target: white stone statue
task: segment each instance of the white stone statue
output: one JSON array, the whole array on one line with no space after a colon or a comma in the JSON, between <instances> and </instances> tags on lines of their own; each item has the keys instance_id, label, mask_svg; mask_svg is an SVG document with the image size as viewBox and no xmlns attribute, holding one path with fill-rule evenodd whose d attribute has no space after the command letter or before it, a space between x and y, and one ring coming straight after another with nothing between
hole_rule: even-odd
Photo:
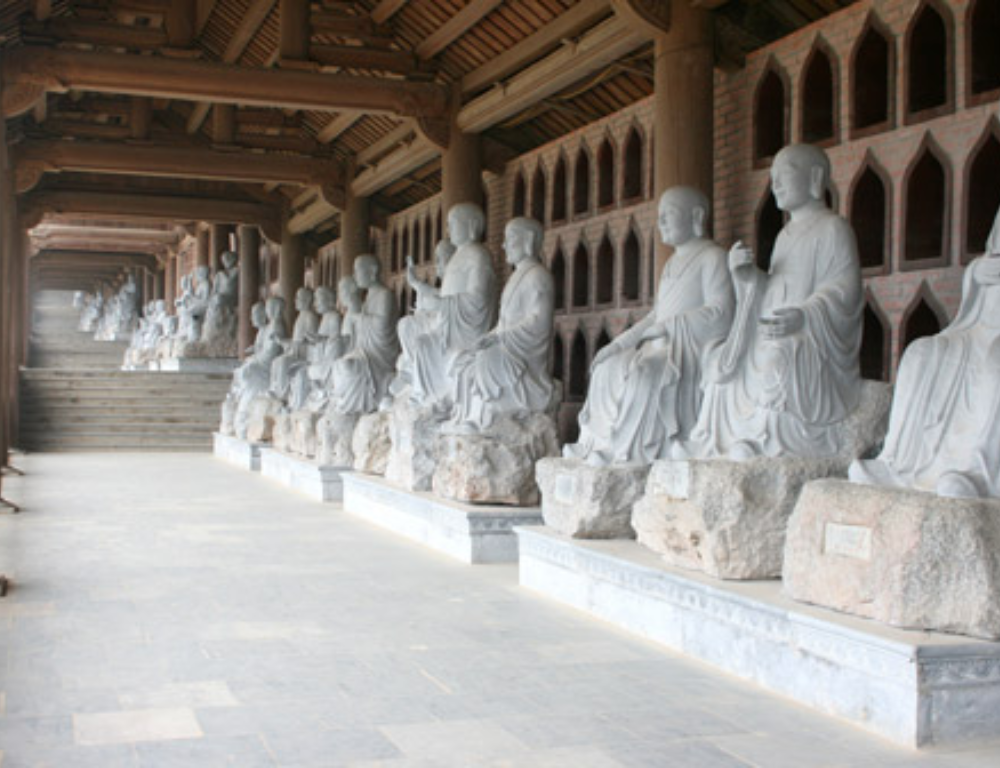
<instances>
[{"instance_id":1,"label":"white stone statue","mask_svg":"<svg viewBox=\"0 0 1000 768\"><path fill-rule=\"evenodd\" d=\"M299 369L292 384L292 390L301 393L295 398L302 401L305 409L313 412L322 410L328 403L333 383L332 375L334 364L344 353L350 341L344 330L344 322L337 308L337 298L329 287L321 286L315 290L314 308L321 317L317 333L309 339L311 345L308 351L308 364ZM346 285L342 291L342 297L351 300L350 294L358 294L356 286L351 278L351 291Z\"/></svg>"},{"instance_id":2,"label":"white stone statue","mask_svg":"<svg viewBox=\"0 0 1000 768\"><path fill-rule=\"evenodd\" d=\"M673 187L660 197L657 222L662 242L676 250L663 268L653 311L597 353L591 367L591 379L586 402L580 417L580 441L564 447L564 456L587 461L592 466L635 463L646 464L668 457L673 442L686 440L697 419L701 402L701 362L705 354L723 342L732 322L735 301L725 251L705 236L711 204L700 191L685 187Z\"/></svg>"},{"instance_id":3,"label":"white stone statue","mask_svg":"<svg viewBox=\"0 0 1000 768\"><path fill-rule=\"evenodd\" d=\"M126 336L134 331L138 323L139 315L139 304L140 300L138 286L133 275L129 273L125 282L117 294L118 306L117 326L114 330L116 337Z\"/></svg>"},{"instance_id":4,"label":"white stone statue","mask_svg":"<svg viewBox=\"0 0 1000 768\"><path fill-rule=\"evenodd\" d=\"M253 353L234 374L230 397L233 401L231 417L234 433L241 438L247 438L251 407L254 401L262 398L266 399L271 380L272 365L282 352L288 337L284 319L284 300L280 297L272 297L264 304L254 304L251 319L258 332L253 348ZM223 418L225 428L227 414L224 405Z\"/></svg>"},{"instance_id":5,"label":"white stone statue","mask_svg":"<svg viewBox=\"0 0 1000 768\"><path fill-rule=\"evenodd\" d=\"M818 458L837 455L845 448L841 426L859 405L861 390L858 356L861 342L863 302L861 275L854 235L848 223L825 206L824 195L830 176L830 164L823 150L807 145L792 145L778 152L771 170L772 190L778 207L791 216L775 243L769 274L755 267L750 250L738 242L730 251L729 264L737 299L735 320L727 341L705 361L705 392L700 415L687 448L692 457L726 457L739 461L757 456Z\"/></svg>"},{"instance_id":6,"label":"white stone statue","mask_svg":"<svg viewBox=\"0 0 1000 768\"><path fill-rule=\"evenodd\" d=\"M175 335L177 341L184 342L192 340L193 317L189 309L193 301L194 285L194 273L188 273L181 276L179 294L174 301L175 309L174 313L178 319Z\"/></svg>"},{"instance_id":7,"label":"white stone statue","mask_svg":"<svg viewBox=\"0 0 1000 768\"><path fill-rule=\"evenodd\" d=\"M400 394L407 386L412 403L436 408L446 413L451 407L452 383L447 374L447 362L450 354L469 348L492 326L496 311L497 281L490 254L481 241L485 228L485 216L477 205L469 203L455 205L448 213L448 234L456 249L445 270L440 290L418 279L412 258L407 258L407 280L416 293L421 311L399 322L399 336L403 351L400 359L397 379L393 386L394 394Z\"/></svg>"},{"instance_id":8,"label":"white stone statue","mask_svg":"<svg viewBox=\"0 0 1000 768\"><path fill-rule=\"evenodd\" d=\"M358 256L354 264L354 277L357 287L367 292L361 311L351 316L348 330L351 340L351 350L335 363L333 409L344 414L363 414L375 411L387 396L390 382L393 378L400 349L397 335L398 309L394 294L380 279L380 263L373 255Z\"/></svg>"},{"instance_id":9,"label":"white stone statue","mask_svg":"<svg viewBox=\"0 0 1000 768\"><path fill-rule=\"evenodd\" d=\"M938 335L919 339L907 347L898 370L888 431L882 452L876 459L854 461L848 472L853 482L928 491L946 497L1000 497L1000 214L988 242L987 255L971 262L964 275L962 303L953 322Z\"/></svg>"},{"instance_id":10,"label":"white stone statue","mask_svg":"<svg viewBox=\"0 0 1000 768\"><path fill-rule=\"evenodd\" d=\"M205 347L203 353L212 356L234 356L236 352L236 340L238 329L239 274L237 256L234 252L226 251L221 255L222 267L213 278L212 285L200 338Z\"/></svg>"},{"instance_id":11,"label":"white stone statue","mask_svg":"<svg viewBox=\"0 0 1000 768\"><path fill-rule=\"evenodd\" d=\"M303 287L296 292L295 303L298 314L294 325L291 339L282 341L284 353L274 361L271 371L271 394L279 400L287 401L291 391L291 382L298 369L308 364L308 351L313 341L317 339L320 317L313 308L314 294L309 288Z\"/></svg>"},{"instance_id":12,"label":"white stone statue","mask_svg":"<svg viewBox=\"0 0 1000 768\"><path fill-rule=\"evenodd\" d=\"M551 274L539 259L545 233L540 222L521 217L512 220L506 225L504 247L508 263L515 267L503 290L498 324L492 331L480 337L470 349L459 351L452 360L450 373L454 382L454 405L450 430L481 432L490 428L498 417L519 418L530 414L553 412L558 405L560 393L549 372L549 357L553 334L554 284Z\"/></svg>"},{"instance_id":13,"label":"white stone statue","mask_svg":"<svg viewBox=\"0 0 1000 768\"><path fill-rule=\"evenodd\" d=\"M103 297L100 292L93 294L86 294L81 312L78 326L78 330L84 332L91 333L95 332L103 310Z\"/></svg>"}]
</instances>

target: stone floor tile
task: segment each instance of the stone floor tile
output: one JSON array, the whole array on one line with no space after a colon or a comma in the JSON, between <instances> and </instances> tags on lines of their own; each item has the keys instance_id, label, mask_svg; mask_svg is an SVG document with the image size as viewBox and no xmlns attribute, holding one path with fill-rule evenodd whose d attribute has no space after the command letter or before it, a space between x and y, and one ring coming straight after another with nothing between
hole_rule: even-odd
<instances>
[{"instance_id":1,"label":"stone floor tile","mask_svg":"<svg viewBox=\"0 0 1000 768\"><path fill-rule=\"evenodd\" d=\"M181 707L198 708L235 706L240 703L232 693L224 680L208 680L184 683L176 683L156 688L124 692L119 695L120 706L124 709L155 709Z\"/></svg>"},{"instance_id":2,"label":"stone floor tile","mask_svg":"<svg viewBox=\"0 0 1000 768\"><path fill-rule=\"evenodd\" d=\"M386 736L375 729L290 730L265 735L261 738L277 765L298 768L330 768L364 760L382 760L400 756L401 752Z\"/></svg>"},{"instance_id":3,"label":"stone floor tile","mask_svg":"<svg viewBox=\"0 0 1000 768\"><path fill-rule=\"evenodd\" d=\"M138 768L188 768L192 766L211 766L215 768L230 766L241 768L273 768L276 764L259 736L240 736L239 737L209 738L193 740L157 741L135 744Z\"/></svg>"},{"instance_id":4,"label":"stone floor tile","mask_svg":"<svg viewBox=\"0 0 1000 768\"><path fill-rule=\"evenodd\" d=\"M137 758L132 745L110 745L63 747L23 745L12 749L0 759L0 768L138 768Z\"/></svg>"},{"instance_id":5,"label":"stone floor tile","mask_svg":"<svg viewBox=\"0 0 1000 768\"><path fill-rule=\"evenodd\" d=\"M192 709L180 708L166 709L151 709L74 715L73 720L74 740L81 745L94 745L199 738L203 735Z\"/></svg>"},{"instance_id":6,"label":"stone floor tile","mask_svg":"<svg viewBox=\"0 0 1000 768\"><path fill-rule=\"evenodd\" d=\"M528 747L500 725L482 720L459 721L390 726L383 726L380 730L406 757L433 760L464 761L469 765L475 765L492 760L523 754L527 758Z\"/></svg>"}]
</instances>

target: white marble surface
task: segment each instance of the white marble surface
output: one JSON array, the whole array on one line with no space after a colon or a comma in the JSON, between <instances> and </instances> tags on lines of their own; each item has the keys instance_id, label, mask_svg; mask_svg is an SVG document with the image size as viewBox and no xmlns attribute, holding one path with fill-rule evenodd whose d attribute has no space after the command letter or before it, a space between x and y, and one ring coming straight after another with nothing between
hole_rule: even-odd
<instances>
[{"instance_id":1,"label":"white marble surface","mask_svg":"<svg viewBox=\"0 0 1000 768\"><path fill-rule=\"evenodd\" d=\"M215 457L236 465L250 471L260 472L260 455L262 446L234 436L225 435L216 431L213 435L213 453Z\"/></svg>"},{"instance_id":2,"label":"white marble surface","mask_svg":"<svg viewBox=\"0 0 1000 768\"><path fill-rule=\"evenodd\" d=\"M893 741L910 747L970 745L1000 740L1000 644L945 635L897 630L822 609L803 606L781 596L778 582L724 584L666 566L634 541L577 541L543 528L518 528L521 585L693 657L828 714L841 717Z\"/></svg>"},{"instance_id":3,"label":"white marble surface","mask_svg":"<svg viewBox=\"0 0 1000 768\"><path fill-rule=\"evenodd\" d=\"M312 460L288 455L274 449L265 447L261 449L261 476L275 481L291 489L309 496L318 501L340 501L343 495L342 475L348 468L322 465Z\"/></svg>"},{"instance_id":4,"label":"white marble surface","mask_svg":"<svg viewBox=\"0 0 1000 768\"><path fill-rule=\"evenodd\" d=\"M235 358L169 358L149 362L150 371L171 372L216 373L232 373L239 365L239 359Z\"/></svg>"},{"instance_id":5,"label":"white marble surface","mask_svg":"<svg viewBox=\"0 0 1000 768\"><path fill-rule=\"evenodd\" d=\"M439 498L428 493L408 491L379 477L348 472L344 477L344 510L469 564L513 562L518 558L517 539L513 533L514 525L539 525L542 521L540 509L536 507L511 507L471 505Z\"/></svg>"}]
</instances>

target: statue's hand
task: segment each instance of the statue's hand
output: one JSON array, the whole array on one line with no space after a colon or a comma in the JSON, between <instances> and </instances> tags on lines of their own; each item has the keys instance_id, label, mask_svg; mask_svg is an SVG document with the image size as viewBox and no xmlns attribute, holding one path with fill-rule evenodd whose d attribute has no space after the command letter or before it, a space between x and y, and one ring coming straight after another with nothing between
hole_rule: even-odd
<instances>
[{"instance_id":1,"label":"statue's hand","mask_svg":"<svg viewBox=\"0 0 1000 768\"><path fill-rule=\"evenodd\" d=\"M731 248L729 252L729 267L731 272L736 273L743 268L754 264L753 255L753 251L748 247L744 245L742 241L737 241Z\"/></svg>"},{"instance_id":2,"label":"statue's hand","mask_svg":"<svg viewBox=\"0 0 1000 768\"><path fill-rule=\"evenodd\" d=\"M774 339L786 337L795 334L805 326L805 313L797 307L786 307L774 310L772 314L761 318L760 323L761 331L765 338Z\"/></svg>"}]
</instances>

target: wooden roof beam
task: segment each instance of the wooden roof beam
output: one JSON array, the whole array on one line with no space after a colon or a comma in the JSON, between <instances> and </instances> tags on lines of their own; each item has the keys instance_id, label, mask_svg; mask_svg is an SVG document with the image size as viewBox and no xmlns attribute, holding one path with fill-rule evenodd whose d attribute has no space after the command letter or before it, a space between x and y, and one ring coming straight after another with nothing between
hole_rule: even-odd
<instances>
[{"instance_id":1,"label":"wooden roof beam","mask_svg":"<svg viewBox=\"0 0 1000 768\"><path fill-rule=\"evenodd\" d=\"M369 77L290 70L277 70L243 67L221 63L171 59L150 56L22 47L5 51L0 62L4 86L3 115L10 118L27 112L43 92L64 92L71 89L258 106L335 112L357 110L373 113L432 118L445 117L449 102L447 89L440 85Z\"/></svg>"},{"instance_id":2,"label":"wooden roof beam","mask_svg":"<svg viewBox=\"0 0 1000 768\"><path fill-rule=\"evenodd\" d=\"M431 161L440 154L440 149L426 138L420 136L408 145L404 145L358 175L352 182L352 192L359 197L369 196L391 183Z\"/></svg>"},{"instance_id":3,"label":"wooden roof beam","mask_svg":"<svg viewBox=\"0 0 1000 768\"><path fill-rule=\"evenodd\" d=\"M472 0L447 21L417 45L415 52L421 59L428 59L434 57L449 46L464 33L474 26L501 4L502 0Z\"/></svg>"},{"instance_id":4,"label":"wooden roof beam","mask_svg":"<svg viewBox=\"0 0 1000 768\"><path fill-rule=\"evenodd\" d=\"M304 155L273 155L257 153L225 152L191 147L130 145L96 142L42 140L23 142L17 145L15 165L19 193L26 191L25 184L42 173L68 171L177 178L187 178L259 183L275 182L308 186L340 187L345 182L340 164Z\"/></svg>"},{"instance_id":5,"label":"wooden roof beam","mask_svg":"<svg viewBox=\"0 0 1000 768\"><path fill-rule=\"evenodd\" d=\"M371 13L371 17L374 22L378 24L383 24L404 7L408 0L381 0Z\"/></svg>"},{"instance_id":6,"label":"wooden roof beam","mask_svg":"<svg viewBox=\"0 0 1000 768\"><path fill-rule=\"evenodd\" d=\"M605 68L649 41L643 32L616 15L597 26L574 43L566 43L558 50L477 98L467 103L458 113L457 122L461 130L472 133L481 132L513 116L568 87L591 74Z\"/></svg>"},{"instance_id":7,"label":"wooden roof beam","mask_svg":"<svg viewBox=\"0 0 1000 768\"><path fill-rule=\"evenodd\" d=\"M160 29L61 17L49 19L42 24L28 19L23 20L21 24L22 35L26 37L48 39L60 42L87 43L95 45L145 49L162 47L169 41L166 32Z\"/></svg>"}]
</instances>

